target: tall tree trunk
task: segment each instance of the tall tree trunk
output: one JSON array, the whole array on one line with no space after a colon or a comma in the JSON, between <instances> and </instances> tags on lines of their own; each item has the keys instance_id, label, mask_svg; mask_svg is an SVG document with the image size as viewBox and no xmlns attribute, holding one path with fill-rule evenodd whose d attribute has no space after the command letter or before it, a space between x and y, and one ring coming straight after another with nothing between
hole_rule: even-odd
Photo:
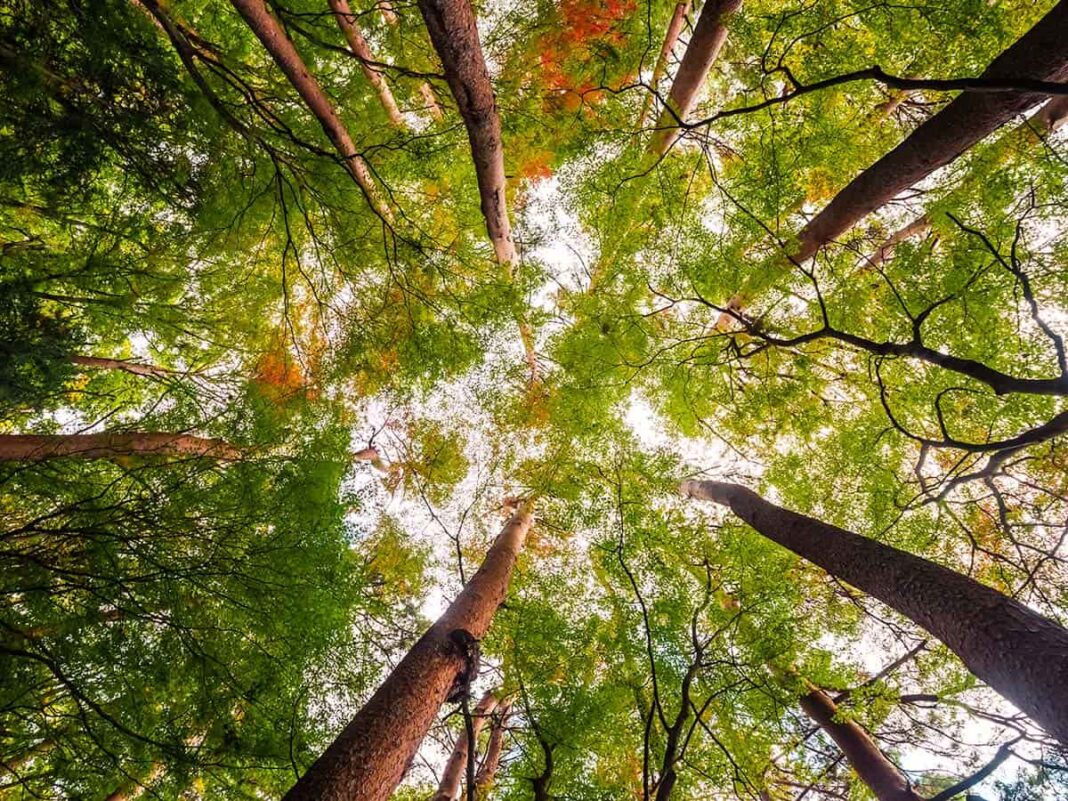
<instances>
[{"instance_id":1,"label":"tall tree trunk","mask_svg":"<svg viewBox=\"0 0 1068 801\"><path fill-rule=\"evenodd\" d=\"M361 68L365 76L375 89L391 123L398 128L405 129L407 126L391 91L382 74L372 65L374 61L370 48L357 24L355 15L351 11L347 0L327 0L351 50L360 62Z\"/></svg>"},{"instance_id":2,"label":"tall tree trunk","mask_svg":"<svg viewBox=\"0 0 1068 801\"><path fill-rule=\"evenodd\" d=\"M927 560L845 530L771 504L743 486L711 481L684 481L682 494L728 506L734 513L761 534L899 611L947 645L977 677L995 689L1060 741L1068 745L1068 635L1066 629L1016 601L972 579Z\"/></svg>"},{"instance_id":3,"label":"tall tree trunk","mask_svg":"<svg viewBox=\"0 0 1068 801\"><path fill-rule=\"evenodd\" d=\"M418 0L418 5L426 24L433 45L442 63L446 79L467 131L480 195L480 206L497 262L505 268L509 280L513 279L513 266L517 258L508 215L501 123L490 78L483 56L475 17L470 0ZM532 383L538 379L534 332L528 320L518 313L516 318Z\"/></svg>"},{"instance_id":4,"label":"tall tree trunk","mask_svg":"<svg viewBox=\"0 0 1068 801\"><path fill-rule=\"evenodd\" d=\"M486 798L494 783L503 751L507 723L510 715L512 702L506 698L498 707L492 721L489 740L484 758L475 780L476 798Z\"/></svg>"},{"instance_id":5,"label":"tall tree trunk","mask_svg":"<svg viewBox=\"0 0 1068 801\"><path fill-rule=\"evenodd\" d=\"M492 692L487 692L472 711L472 737L469 741L466 730L459 735L442 774L438 788L430 801L455 801L460 798L460 791L468 764L469 753L473 747L477 754L477 740L481 730L498 704L497 696Z\"/></svg>"},{"instance_id":6,"label":"tall tree trunk","mask_svg":"<svg viewBox=\"0 0 1068 801\"><path fill-rule=\"evenodd\" d=\"M317 119L348 170L366 197L375 213L387 221L393 221L392 212L380 199L369 168L357 151L354 142L330 101L308 69L292 42L268 8L265 0L231 0L232 4L241 15Z\"/></svg>"},{"instance_id":7,"label":"tall tree trunk","mask_svg":"<svg viewBox=\"0 0 1068 801\"><path fill-rule=\"evenodd\" d=\"M668 61L680 35L690 8L690 0L683 0L677 3L667 29L666 35L652 73L649 84L650 90L645 98L637 126L639 130L644 127L648 115L653 105L655 93L667 69Z\"/></svg>"},{"instance_id":8,"label":"tall tree trunk","mask_svg":"<svg viewBox=\"0 0 1068 801\"><path fill-rule=\"evenodd\" d=\"M514 565L531 524L532 504L525 500L505 525L475 575L432 627L422 636L345 729L286 795L284 801L386 801L397 785L452 687L470 666L470 642L483 638L500 603L505 597Z\"/></svg>"},{"instance_id":9,"label":"tall tree trunk","mask_svg":"<svg viewBox=\"0 0 1068 801\"><path fill-rule=\"evenodd\" d=\"M125 456L203 457L224 460L240 460L243 455L241 449L223 440L180 433L136 432L106 432L95 434L39 435L0 435L0 461L41 461L54 458L106 459Z\"/></svg>"},{"instance_id":10,"label":"tall tree trunk","mask_svg":"<svg viewBox=\"0 0 1068 801\"><path fill-rule=\"evenodd\" d=\"M741 7L742 0L706 0L670 91L667 103L670 108L663 111L657 123L657 130L650 145L650 150L658 156L663 155L679 135L678 120L685 121L696 102L703 84L727 37L726 20Z\"/></svg>"},{"instance_id":11,"label":"tall tree trunk","mask_svg":"<svg viewBox=\"0 0 1068 801\"><path fill-rule=\"evenodd\" d=\"M914 130L903 142L858 175L829 202L802 230L787 255L772 267L772 278L786 271L795 263L803 263L866 216L938 169L951 163L975 144L1014 118L1041 102L1046 96L1039 93L1022 91L964 92ZM995 59L981 75L988 79L1028 78L1049 81L1064 81L1068 73L1068 0L1061 0L1020 39ZM735 311L751 302L751 290L744 288L727 303Z\"/></svg>"},{"instance_id":12,"label":"tall tree trunk","mask_svg":"<svg viewBox=\"0 0 1068 801\"><path fill-rule=\"evenodd\" d=\"M923 801L922 797L913 791L907 779L892 762L888 760L879 747L863 727L851 720L836 720L838 710L834 701L821 689L813 687L810 691L800 698L801 709L838 745L853 769L879 801Z\"/></svg>"},{"instance_id":13,"label":"tall tree trunk","mask_svg":"<svg viewBox=\"0 0 1068 801\"><path fill-rule=\"evenodd\" d=\"M500 265L510 264L517 259L508 216L501 125L493 90L481 49L475 16L469 0L418 0L418 5L426 24L433 45L442 63L446 79L467 131L480 195L480 203L488 234Z\"/></svg>"}]
</instances>

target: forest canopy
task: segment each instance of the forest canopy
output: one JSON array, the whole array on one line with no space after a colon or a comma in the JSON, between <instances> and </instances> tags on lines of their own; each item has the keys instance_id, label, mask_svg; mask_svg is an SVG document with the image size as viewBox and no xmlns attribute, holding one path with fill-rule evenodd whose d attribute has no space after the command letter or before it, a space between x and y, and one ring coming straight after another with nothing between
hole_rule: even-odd
<instances>
[{"instance_id":1,"label":"forest canopy","mask_svg":"<svg viewBox=\"0 0 1068 801\"><path fill-rule=\"evenodd\" d=\"M705 801L1037 801L1068 794L1068 0L704 0L1 0L0 5L0 799L279 799L290 801Z\"/></svg>"}]
</instances>

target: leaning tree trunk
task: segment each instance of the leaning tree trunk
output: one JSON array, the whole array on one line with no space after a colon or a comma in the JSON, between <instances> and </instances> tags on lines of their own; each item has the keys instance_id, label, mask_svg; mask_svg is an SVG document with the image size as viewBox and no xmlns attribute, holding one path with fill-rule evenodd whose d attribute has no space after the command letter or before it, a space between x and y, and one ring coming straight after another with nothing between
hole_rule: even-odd
<instances>
[{"instance_id":1,"label":"leaning tree trunk","mask_svg":"<svg viewBox=\"0 0 1068 801\"><path fill-rule=\"evenodd\" d=\"M741 7L742 0L706 0L670 91L667 104L658 121L657 129L649 149L658 156L663 155L676 139L679 133L679 121L684 122L695 104L710 69L717 57L727 37L726 20Z\"/></svg>"},{"instance_id":2,"label":"leaning tree trunk","mask_svg":"<svg viewBox=\"0 0 1068 801\"><path fill-rule=\"evenodd\" d=\"M0 435L0 461L40 461L62 457L86 459L104 459L133 456L200 457L224 460L239 460L244 455L239 448L223 440L180 433L136 432L106 432L95 434L42 435Z\"/></svg>"},{"instance_id":3,"label":"leaning tree trunk","mask_svg":"<svg viewBox=\"0 0 1068 801\"><path fill-rule=\"evenodd\" d=\"M870 213L880 208L900 193L959 157L972 146L1014 118L1041 102L1047 95L1029 91L998 91L994 92L964 92L913 131L904 141L857 176L830 201L802 230L784 257L771 268L772 281L796 263L803 263ZM1047 81L1064 81L1068 75L1068 0L1062 0L1022 37L993 61L980 77L987 79L1033 79ZM730 309L738 311L752 300L753 288L745 287L727 302ZM763 276L760 283L767 283L769 276Z\"/></svg>"},{"instance_id":4,"label":"leaning tree trunk","mask_svg":"<svg viewBox=\"0 0 1068 801\"><path fill-rule=\"evenodd\" d=\"M179 374L179 371L129 360L103 357L88 356L73 354L69 358L71 363L83 367L104 370L117 370L144 377L155 378L169 378Z\"/></svg>"},{"instance_id":5,"label":"leaning tree trunk","mask_svg":"<svg viewBox=\"0 0 1068 801\"><path fill-rule=\"evenodd\" d=\"M491 82L482 52L475 15L469 0L418 0L418 5L426 24L433 45L442 63L445 76L468 134L480 197L480 206L497 262L505 268L509 281L514 277L513 268L517 255L510 227L506 195L506 180L500 119ZM532 383L537 379L537 361L533 329L526 318L517 313L517 322Z\"/></svg>"},{"instance_id":6,"label":"leaning tree trunk","mask_svg":"<svg viewBox=\"0 0 1068 801\"><path fill-rule=\"evenodd\" d=\"M368 165L357 152L354 142L330 101L308 69L296 48L267 6L265 0L230 0L238 11L317 119L351 175L364 194L375 213L387 221L392 221L392 212L381 202Z\"/></svg>"},{"instance_id":7,"label":"leaning tree trunk","mask_svg":"<svg viewBox=\"0 0 1068 801\"><path fill-rule=\"evenodd\" d=\"M770 503L743 486L711 481L686 481L682 487L684 495L723 504L760 533L897 610L946 644L977 677L995 689L1060 741L1068 743L1068 630L1020 603L968 577L911 554Z\"/></svg>"},{"instance_id":8,"label":"leaning tree trunk","mask_svg":"<svg viewBox=\"0 0 1068 801\"><path fill-rule=\"evenodd\" d=\"M492 787L499 767L504 748L504 737L512 703L511 699L506 699L498 706L492 722L489 740L484 758L475 780L476 798L485 798Z\"/></svg>"},{"instance_id":9,"label":"leaning tree trunk","mask_svg":"<svg viewBox=\"0 0 1068 801\"><path fill-rule=\"evenodd\" d=\"M656 90L667 69L668 61L674 49L685 23L690 6L690 0L683 0L677 3L667 29L666 35L652 73L649 84L649 91L644 101L638 123L639 130L644 127L645 122L652 107Z\"/></svg>"},{"instance_id":10,"label":"leaning tree trunk","mask_svg":"<svg viewBox=\"0 0 1068 801\"><path fill-rule=\"evenodd\" d=\"M384 801L390 797L451 689L471 666L471 644L484 636L500 603L505 597L514 565L531 523L532 505L526 500L504 526L482 564L452 604L411 649L357 715L287 794L284 801Z\"/></svg>"},{"instance_id":11,"label":"leaning tree trunk","mask_svg":"<svg viewBox=\"0 0 1068 801\"><path fill-rule=\"evenodd\" d=\"M473 747L477 751L477 739L486 722L498 705L497 696L492 692L487 692L482 698L471 713L471 738L469 739L467 731L462 732L458 737L442 774L438 788L430 801L456 801L460 796L460 790L468 765L469 753Z\"/></svg>"},{"instance_id":12,"label":"leaning tree trunk","mask_svg":"<svg viewBox=\"0 0 1068 801\"><path fill-rule=\"evenodd\" d=\"M391 91L382 74L373 65L374 60L369 46L356 21L356 16L352 13L347 0L328 0L330 6L352 52L359 61L364 75L374 88L391 124L404 130L407 126Z\"/></svg>"},{"instance_id":13,"label":"leaning tree trunk","mask_svg":"<svg viewBox=\"0 0 1068 801\"><path fill-rule=\"evenodd\" d=\"M838 746L860 779L868 786L879 801L923 801L922 797L913 790L908 780L886 756L864 728L854 721L837 719L838 710L836 704L823 690L814 687L800 699L801 708Z\"/></svg>"}]
</instances>

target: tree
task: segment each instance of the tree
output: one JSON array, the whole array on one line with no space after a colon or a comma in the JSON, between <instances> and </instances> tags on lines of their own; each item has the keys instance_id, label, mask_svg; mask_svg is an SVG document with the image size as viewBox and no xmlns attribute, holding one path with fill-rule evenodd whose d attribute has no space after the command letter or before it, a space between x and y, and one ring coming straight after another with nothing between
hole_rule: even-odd
<instances>
[{"instance_id":1,"label":"tree","mask_svg":"<svg viewBox=\"0 0 1068 801\"><path fill-rule=\"evenodd\" d=\"M718 482L685 482L684 494L726 505L758 531L906 615L947 644L974 673L1018 705L1062 742L1068 741L1067 716L1053 697L1067 667L1068 630L1017 602L973 580L931 562L771 504L744 487Z\"/></svg>"}]
</instances>

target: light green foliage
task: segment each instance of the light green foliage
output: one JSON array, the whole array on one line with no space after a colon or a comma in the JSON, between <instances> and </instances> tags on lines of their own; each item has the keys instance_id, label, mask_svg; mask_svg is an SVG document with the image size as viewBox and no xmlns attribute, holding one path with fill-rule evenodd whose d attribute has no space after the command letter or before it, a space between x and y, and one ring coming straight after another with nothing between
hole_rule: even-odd
<instances>
[{"instance_id":1,"label":"light green foliage","mask_svg":"<svg viewBox=\"0 0 1068 801\"><path fill-rule=\"evenodd\" d=\"M1065 411L1064 392L995 391L978 372L891 350L920 334L927 349L1020 379L1056 378L1068 296L1066 138L1014 121L798 266L782 258L797 233L837 192L953 97L930 88L909 94L866 79L786 98L792 88L879 64L888 74L926 78L974 77L1053 6L1051 2L959 0L922 4L746 0L690 118L696 122L661 160L647 150L656 113L638 121L674 1L566 0L474 4L501 117L508 203L520 260L499 266L487 239L467 135L415 4L349 3L406 124L393 126L324 0L268 2L351 137L389 214L377 215L315 118L237 11L219 0L13 0L0 8L0 435L164 431L225 440L239 459L165 454L0 462L0 798L103 798L115 791L182 799L279 797L349 719L485 554L508 496L535 496L537 519L483 651L483 684L515 699L493 799L647 799L673 770L672 799L871 798L796 703L814 685L837 697L840 720L860 723L928 797L978 768L1021 730L1017 759L983 786L991 801L1031 801L1064 792L1060 762L1033 728L1011 717L950 653L909 623L735 521L677 497L678 481L698 475L745 483L784 505L960 570L1064 622L1068 615L1063 526L1068 510L1064 437L1034 434ZM435 778L418 759L396 799L427 798ZM434 768L460 726L456 715L434 730L423 755ZM665 96L701 4L696 5L657 91ZM873 259L891 235L923 214L930 224ZM736 319L720 319L727 301L744 288L750 297ZM530 326L538 369L525 361L519 322ZM143 371L88 366L74 357L120 360ZM368 441L382 451L374 464L351 458ZM425 82L443 110L438 120L427 106ZM989 446L1024 435L1020 448Z\"/></svg>"}]
</instances>

